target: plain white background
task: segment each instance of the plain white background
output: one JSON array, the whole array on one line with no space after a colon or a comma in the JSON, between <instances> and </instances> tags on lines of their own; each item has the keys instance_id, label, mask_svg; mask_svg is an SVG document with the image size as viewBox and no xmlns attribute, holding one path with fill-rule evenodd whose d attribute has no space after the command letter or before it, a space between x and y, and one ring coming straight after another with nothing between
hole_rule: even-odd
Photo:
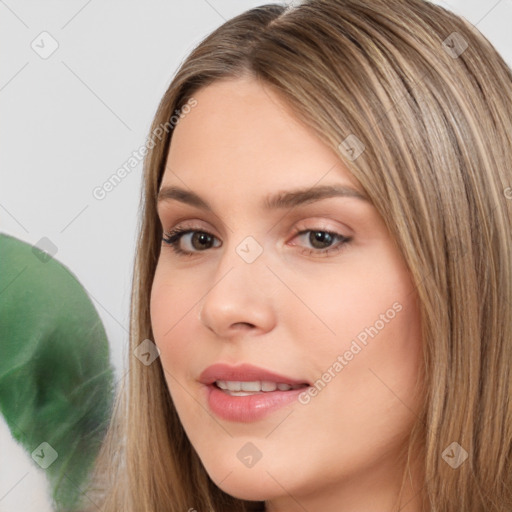
<instances>
[{"instance_id":1,"label":"plain white background","mask_svg":"<svg viewBox=\"0 0 512 512\"><path fill-rule=\"evenodd\" d=\"M45 236L56 246L55 258L66 265L78 278L89 294L105 325L117 378L121 376L127 356L129 301L141 181L142 164L138 164L125 179L101 200L94 198L93 189L101 185L143 145L158 103L179 65L196 44L226 20L265 1L239 0L140 1L114 0L107 2L97 0L39 1L0 0L0 101L1 105L0 144L2 158L0 196L0 230L34 245ZM45 493L44 474L20 448L10 445L5 425L0 425L0 512L49 510ZM465 17L491 41L508 63L512 66L512 0L439 0L435 2Z\"/></svg>"}]
</instances>

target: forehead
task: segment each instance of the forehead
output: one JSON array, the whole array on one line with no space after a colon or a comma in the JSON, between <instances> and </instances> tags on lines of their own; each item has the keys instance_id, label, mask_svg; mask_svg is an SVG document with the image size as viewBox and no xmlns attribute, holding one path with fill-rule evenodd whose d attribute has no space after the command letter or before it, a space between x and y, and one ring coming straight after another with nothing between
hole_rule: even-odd
<instances>
[{"instance_id":1,"label":"forehead","mask_svg":"<svg viewBox=\"0 0 512 512\"><path fill-rule=\"evenodd\" d=\"M217 81L193 94L197 102L196 106L182 118L174 129L161 187L172 184L210 191L223 189L223 184L233 192L251 191L255 194L274 189L289 189L292 184L298 187L311 187L316 183L323 185L326 178L331 182L338 179L347 185L358 186L357 182L344 166L340 156L318 138L315 132L301 122L275 92L260 81L249 78Z\"/></svg>"}]
</instances>

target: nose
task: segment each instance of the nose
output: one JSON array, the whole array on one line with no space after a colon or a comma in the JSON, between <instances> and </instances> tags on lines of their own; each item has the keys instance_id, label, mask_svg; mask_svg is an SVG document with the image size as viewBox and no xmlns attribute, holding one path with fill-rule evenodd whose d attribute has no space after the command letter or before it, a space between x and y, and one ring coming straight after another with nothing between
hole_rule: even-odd
<instances>
[{"instance_id":1,"label":"nose","mask_svg":"<svg viewBox=\"0 0 512 512\"><path fill-rule=\"evenodd\" d=\"M231 338L253 331L254 334L267 332L273 328L275 320L275 312L272 296L270 292L273 286L277 286L275 277L265 264L264 253L252 262L246 262L234 248L227 248L222 255L209 288L200 306L199 313L199 319L202 324L221 338Z\"/></svg>"}]
</instances>

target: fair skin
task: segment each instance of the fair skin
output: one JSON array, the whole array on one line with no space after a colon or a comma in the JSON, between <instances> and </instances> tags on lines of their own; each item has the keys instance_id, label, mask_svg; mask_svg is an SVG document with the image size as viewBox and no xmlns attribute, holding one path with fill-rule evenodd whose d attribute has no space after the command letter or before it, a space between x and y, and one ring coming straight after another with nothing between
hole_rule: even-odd
<instances>
[{"instance_id":1,"label":"fair skin","mask_svg":"<svg viewBox=\"0 0 512 512\"><path fill-rule=\"evenodd\" d=\"M170 393L185 430L211 479L224 491L239 498L266 501L266 510L273 512L317 511L328 512L394 512L402 467L396 459L419 409L421 399L412 392L421 361L420 319L415 289L401 254L372 202L355 197L329 197L281 209L265 209L261 204L266 197L281 192L327 185L344 185L365 193L343 164L342 159L296 119L274 91L252 78L218 81L194 93L198 103L175 127L161 187L176 186L196 193L211 206L212 212L176 199L159 200L158 211L164 233L181 226L195 231L180 237L178 248L194 253L190 257L177 254L163 241L153 283L150 308L153 331ZM324 376L325 387L282 407L255 421L245 422L222 419L210 410L199 375L206 367L218 362L234 365L247 363L313 384ZM405 491L401 512L419 512L420 476L415 472ZM263 252L250 264L235 250L248 235L255 239ZM262 456L251 468L242 463L236 453L250 441ZM373 333L353 356L348 353L355 339L374 325ZM351 238L344 246L336 236L329 238L325 231ZM333 365L341 355L344 368Z\"/></svg>"}]
</instances>

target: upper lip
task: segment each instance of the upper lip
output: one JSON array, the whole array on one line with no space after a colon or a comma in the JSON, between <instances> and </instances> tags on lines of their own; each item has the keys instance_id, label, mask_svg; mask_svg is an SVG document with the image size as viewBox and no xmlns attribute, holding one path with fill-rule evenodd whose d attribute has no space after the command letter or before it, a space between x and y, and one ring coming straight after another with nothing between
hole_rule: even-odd
<instances>
[{"instance_id":1,"label":"upper lip","mask_svg":"<svg viewBox=\"0 0 512 512\"><path fill-rule=\"evenodd\" d=\"M231 366L227 364L217 363L206 368L199 376L199 381L204 384L208 385L212 384L216 381L231 381L240 382L263 381L282 383L293 385L304 384L310 384L306 381L292 378L265 369L248 364L242 364L235 366Z\"/></svg>"}]
</instances>

